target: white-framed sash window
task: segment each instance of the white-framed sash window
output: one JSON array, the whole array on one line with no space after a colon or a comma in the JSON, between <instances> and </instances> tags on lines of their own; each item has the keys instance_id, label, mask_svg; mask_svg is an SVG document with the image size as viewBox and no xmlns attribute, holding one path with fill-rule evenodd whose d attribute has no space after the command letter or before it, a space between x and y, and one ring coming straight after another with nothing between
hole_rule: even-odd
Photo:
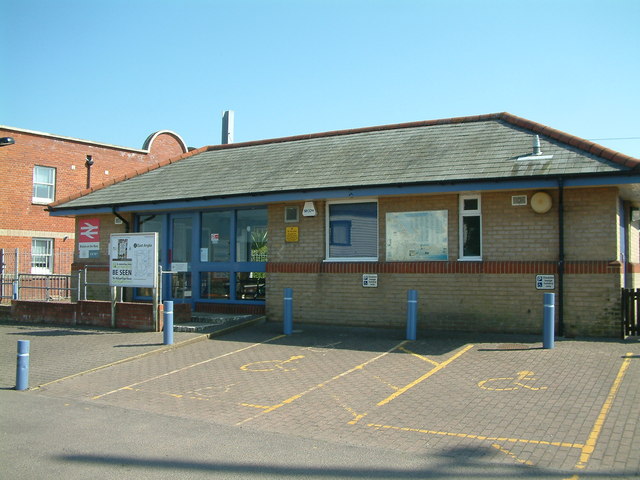
<instances>
[{"instance_id":1,"label":"white-framed sash window","mask_svg":"<svg viewBox=\"0 0 640 480\"><path fill-rule=\"evenodd\" d=\"M460 239L459 252L459 260L482 260L482 226L481 203L481 198L478 193L473 195L461 195L459 198L459 235Z\"/></svg>"}]
</instances>

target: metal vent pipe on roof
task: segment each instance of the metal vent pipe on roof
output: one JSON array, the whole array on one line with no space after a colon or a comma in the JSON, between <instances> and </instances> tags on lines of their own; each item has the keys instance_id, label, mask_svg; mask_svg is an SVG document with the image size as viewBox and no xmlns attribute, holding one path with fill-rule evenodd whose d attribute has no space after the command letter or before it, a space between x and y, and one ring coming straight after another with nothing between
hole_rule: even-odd
<instances>
[{"instance_id":1,"label":"metal vent pipe on roof","mask_svg":"<svg viewBox=\"0 0 640 480\"><path fill-rule=\"evenodd\" d=\"M542 153L541 148L539 135L535 135L533 139L533 154L536 155L541 155Z\"/></svg>"},{"instance_id":2,"label":"metal vent pipe on roof","mask_svg":"<svg viewBox=\"0 0 640 480\"><path fill-rule=\"evenodd\" d=\"M234 111L228 110L223 113L222 122L222 133L221 144L229 144L234 142Z\"/></svg>"}]
</instances>

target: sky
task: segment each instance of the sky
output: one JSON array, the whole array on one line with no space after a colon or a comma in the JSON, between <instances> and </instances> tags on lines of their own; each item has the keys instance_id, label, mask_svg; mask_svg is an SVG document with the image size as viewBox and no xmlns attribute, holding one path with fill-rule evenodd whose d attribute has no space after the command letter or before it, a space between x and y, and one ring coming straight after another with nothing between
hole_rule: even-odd
<instances>
[{"instance_id":1,"label":"sky","mask_svg":"<svg viewBox=\"0 0 640 480\"><path fill-rule=\"evenodd\" d=\"M91 0L0 0L2 20L0 27L0 124L4 125L139 149L148 135L159 130L174 130L191 148L221 143L221 120L224 110L235 111L235 142L239 142L337 130L506 111L640 158L640 0Z\"/></svg>"}]
</instances>

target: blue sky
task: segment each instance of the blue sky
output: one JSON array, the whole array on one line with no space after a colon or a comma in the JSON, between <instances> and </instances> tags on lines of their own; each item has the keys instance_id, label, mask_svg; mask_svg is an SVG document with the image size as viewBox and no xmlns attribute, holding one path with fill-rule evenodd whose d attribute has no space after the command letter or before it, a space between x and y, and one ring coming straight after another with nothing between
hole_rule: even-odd
<instances>
[{"instance_id":1,"label":"blue sky","mask_svg":"<svg viewBox=\"0 0 640 480\"><path fill-rule=\"evenodd\" d=\"M172 129L193 147L220 143L221 117L223 110L235 110L235 142L341 129L506 111L640 158L640 0L239 0L2 0L0 91L0 124L137 148L152 131Z\"/></svg>"}]
</instances>

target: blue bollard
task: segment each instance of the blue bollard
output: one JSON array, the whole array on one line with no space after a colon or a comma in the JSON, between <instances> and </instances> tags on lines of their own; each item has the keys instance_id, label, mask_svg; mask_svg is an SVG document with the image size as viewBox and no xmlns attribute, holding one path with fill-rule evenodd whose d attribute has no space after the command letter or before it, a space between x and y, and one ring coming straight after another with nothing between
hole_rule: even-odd
<instances>
[{"instance_id":1,"label":"blue bollard","mask_svg":"<svg viewBox=\"0 0 640 480\"><path fill-rule=\"evenodd\" d=\"M29 360L30 340L19 340L17 346L17 357L16 380L16 390L24 390L28 389L29 379Z\"/></svg>"},{"instance_id":2,"label":"blue bollard","mask_svg":"<svg viewBox=\"0 0 640 480\"><path fill-rule=\"evenodd\" d=\"M417 327L417 323L418 295L416 290L408 290L407 309L407 315L406 338L408 340L416 340Z\"/></svg>"},{"instance_id":3,"label":"blue bollard","mask_svg":"<svg viewBox=\"0 0 640 480\"><path fill-rule=\"evenodd\" d=\"M554 348L555 326L555 293L544 293L544 308L543 331L543 349L550 349Z\"/></svg>"},{"instance_id":4,"label":"blue bollard","mask_svg":"<svg viewBox=\"0 0 640 480\"><path fill-rule=\"evenodd\" d=\"M284 335L291 335L293 330L293 289L288 287L284 289Z\"/></svg>"},{"instance_id":5,"label":"blue bollard","mask_svg":"<svg viewBox=\"0 0 640 480\"><path fill-rule=\"evenodd\" d=\"M163 335L164 345L173 345L173 301L164 301L163 304L164 308L163 313Z\"/></svg>"}]
</instances>

